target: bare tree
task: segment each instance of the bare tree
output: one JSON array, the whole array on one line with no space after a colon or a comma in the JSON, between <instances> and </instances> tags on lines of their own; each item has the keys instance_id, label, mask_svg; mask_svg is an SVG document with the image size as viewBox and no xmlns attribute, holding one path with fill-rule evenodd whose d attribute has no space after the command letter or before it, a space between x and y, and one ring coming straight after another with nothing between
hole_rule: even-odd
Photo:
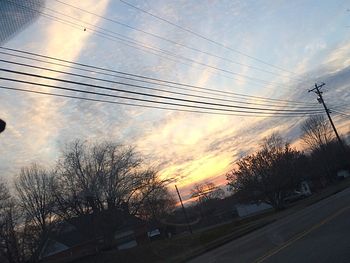
<instances>
[{"instance_id":1,"label":"bare tree","mask_svg":"<svg viewBox=\"0 0 350 263\"><path fill-rule=\"evenodd\" d=\"M18 195L19 205L25 213L28 219L32 221L39 228L41 233L46 233L48 230L53 219L54 209L55 208L54 203L55 199L51 192L54 188L54 178L52 174L35 163L27 167L22 168L19 177L15 181L15 188Z\"/></svg>"},{"instance_id":2,"label":"bare tree","mask_svg":"<svg viewBox=\"0 0 350 263\"><path fill-rule=\"evenodd\" d=\"M142 218L151 221L159 221L167 216L175 210L176 204L175 198L171 195L169 191L164 184L160 184L156 187L152 186L153 190L146 194L141 206L138 210L138 215Z\"/></svg>"},{"instance_id":3,"label":"bare tree","mask_svg":"<svg viewBox=\"0 0 350 263\"><path fill-rule=\"evenodd\" d=\"M329 182L336 180L336 172L341 169L348 169L349 163L346 157L346 151L348 151L347 147L343 148L343 145L340 145L335 139L333 135L333 131L328 121L321 115L317 115L309 118L303 123L302 128L303 133L301 138L305 144L309 146L310 150L313 168L318 177L325 175Z\"/></svg>"},{"instance_id":4,"label":"bare tree","mask_svg":"<svg viewBox=\"0 0 350 263\"><path fill-rule=\"evenodd\" d=\"M27 259L33 254L27 253L28 249L26 246L26 240L24 240L24 236L22 230L19 226L21 212L16 204L14 199L11 195L7 185L4 181L0 180L0 261L8 263L19 263L23 262Z\"/></svg>"},{"instance_id":5,"label":"bare tree","mask_svg":"<svg viewBox=\"0 0 350 263\"><path fill-rule=\"evenodd\" d=\"M269 203L276 209L280 209L284 207L284 199L289 191L291 191L300 181L301 172L298 164L305 156L296 150L291 148L288 143L284 143L281 137L277 134L273 134L264 140L260 150L256 153L248 156L237 162L238 167L227 175L228 184L237 195L245 200L262 201Z\"/></svg>"},{"instance_id":6,"label":"bare tree","mask_svg":"<svg viewBox=\"0 0 350 263\"><path fill-rule=\"evenodd\" d=\"M153 169L147 168L144 164L142 159L136 151L132 148L121 145L111 142L104 142L92 144L79 141L75 141L67 145L66 149L63 151L56 170L57 186L53 192L58 207L57 212L58 215L68 221L73 217L90 217L95 223L99 220L99 231L103 236L106 247L112 244L115 230L128 218L132 215L145 215L147 210L150 206L145 205L146 201L150 201L152 197L157 191L161 192L164 186L165 180L161 180L157 172ZM88 234L96 238L95 230ZM147 211L148 217L152 212L157 213L160 211Z\"/></svg>"},{"instance_id":7,"label":"bare tree","mask_svg":"<svg viewBox=\"0 0 350 263\"><path fill-rule=\"evenodd\" d=\"M9 205L9 203L11 196L8 188L6 184L3 180L4 179L0 179L0 211L4 211ZM3 213L0 213L0 218L2 217Z\"/></svg>"},{"instance_id":8,"label":"bare tree","mask_svg":"<svg viewBox=\"0 0 350 263\"><path fill-rule=\"evenodd\" d=\"M315 150L324 147L330 143L332 141L333 137L332 130L330 125L323 115L316 115L310 117L304 121L301 127L302 131L302 136L301 138L304 143L309 146L311 150Z\"/></svg>"},{"instance_id":9,"label":"bare tree","mask_svg":"<svg viewBox=\"0 0 350 263\"><path fill-rule=\"evenodd\" d=\"M221 188L217 187L214 183L210 182L204 182L206 183L199 184L195 184L193 188L191 190L191 196L192 198L196 198L199 203L203 203L210 200L215 199L220 199L224 197L224 192Z\"/></svg>"},{"instance_id":10,"label":"bare tree","mask_svg":"<svg viewBox=\"0 0 350 263\"><path fill-rule=\"evenodd\" d=\"M97 143L92 145L78 141L75 141L67 146L61 157L57 170L57 174L59 182L64 188L58 186L58 190L55 194L62 212L67 216L88 214L92 212L97 212L115 209L126 209L133 214L137 214L143 201L163 182L154 170L145 168L141 158L133 148L124 146L110 142Z\"/></svg>"},{"instance_id":11,"label":"bare tree","mask_svg":"<svg viewBox=\"0 0 350 263\"><path fill-rule=\"evenodd\" d=\"M9 217L11 216L11 197L7 186L2 179L0 182L0 260L8 262L19 262L16 258L16 246L13 246L11 241L12 237L12 233L13 228L10 224L11 222Z\"/></svg>"}]
</instances>

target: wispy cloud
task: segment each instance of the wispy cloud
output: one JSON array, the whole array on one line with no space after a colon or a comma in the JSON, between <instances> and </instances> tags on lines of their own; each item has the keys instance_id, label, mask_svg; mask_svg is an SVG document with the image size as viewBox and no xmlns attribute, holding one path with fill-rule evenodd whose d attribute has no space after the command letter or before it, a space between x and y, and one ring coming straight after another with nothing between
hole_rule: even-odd
<instances>
[{"instance_id":1,"label":"wispy cloud","mask_svg":"<svg viewBox=\"0 0 350 263\"><path fill-rule=\"evenodd\" d=\"M5 113L4 117L7 121L8 127L6 131L1 137L0 148L5 150L1 155L0 171L4 171L5 176L9 176L15 174L20 166L26 165L30 162L35 161L43 161L51 164L57 156L57 147L56 143L62 130L69 130L69 134L79 136L72 128L76 126L79 120L70 118L78 113L79 109L76 107L69 107L63 100L50 97L16 93L10 91L2 93L2 103L0 103L0 111ZM84 44L90 38L90 33L81 30L81 32L73 31L68 27L59 23L48 20L42 16L37 23L26 29L22 34L21 38L16 38L6 44L6 46L29 50L51 56L60 57L69 60L75 60L79 54ZM93 1L85 1L82 5L82 7L90 8L94 7L97 12L103 13L109 1L101 1L97 4ZM72 13L72 9L62 6L56 6L61 12L69 14ZM80 17L93 23L99 23L98 19L84 15ZM57 74L49 73L45 74L57 77ZM22 43L23 39L29 39L29 42ZM37 37L31 38L30 34L34 34ZM1 83L4 85L14 85L9 83ZM90 122L95 121L91 117ZM68 107L69 112L65 111Z\"/></svg>"},{"instance_id":2,"label":"wispy cloud","mask_svg":"<svg viewBox=\"0 0 350 263\"><path fill-rule=\"evenodd\" d=\"M243 78L239 81L233 80L234 76L189 61L171 60L129 47L118 41L103 39L89 31L79 30L42 18L6 45L13 47L118 70L220 90L292 100L315 102L315 97L307 92L315 80L327 82L327 99L331 105L336 105L340 96L345 104L348 100L349 60L350 45L345 37L333 30L335 25L325 25L323 29L314 25L324 13L339 14L341 10L331 3L307 3L285 2L255 3L249 4L245 1L206 1L199 5L186 1L174 2L154 1L135 3L146 9L235 49L268 62L266 64L199 38L126 7L118 1L71 1L70 3L99 14L114 18L138 28L232 60L247 66L240 66L178 46L172 45L167 42L117 25L67 7L50 2L50 7L83 20L123 34L136 40L212 66L278 83L274 85L253 82ZM8 124L8 129L0 137L0 170L9 177L16 173L20 167L36 160L50 164L56 159L60 145L75 138L86 140L109 139L135 145L153 163L157 164L163 176L176 177L178 185L187 191L193 182L204 180L213 180L217 183L225 183L225 174L232 166L233 161L257 149L262 138L274 131L280 131L286 138L297 144L301 118L263 118L209 115L147 109L87 102L8 92L1 92L0 112ZM267 65L274 64L295 73L285 72ZM277 73L275 75L252 69L246 65ZM336 118L337 123L346 125L346 119ZM307 11L318 6L314 16ZM256 104L256 98L248 101ZM296 81L291 78L297 78L303 81ZM335 36L339 41L334 43Z\"/></svg>"}]
</instances>

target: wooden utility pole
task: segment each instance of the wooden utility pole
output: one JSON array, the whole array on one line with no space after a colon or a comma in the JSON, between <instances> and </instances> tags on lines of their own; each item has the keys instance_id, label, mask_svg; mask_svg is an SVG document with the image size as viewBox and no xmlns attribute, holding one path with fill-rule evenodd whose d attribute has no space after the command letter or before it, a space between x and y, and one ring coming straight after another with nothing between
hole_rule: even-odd
<instances>
[{"instance_id":1,"label":"wooden utility pole","mask_svg":"<svg viewBox=\"0 0 350 263\"><path fill-rule=\"evenodd\" d=\"M193 233L192 231L191 224L190 226L189 222L185 208L183 204L182 199L180 195L179 191L176 185L175 184L175 188L177 192L182 208L184 215L187 225L188 228L191 234Z\"/></svg>"},{"instance_id":2,"label":"wooden utility pole","mask_svg":"<svg viewBox=\"0 0 350 263\"><path fill-rule=\"evenodd\" d=\"M343 150L345 151L345 147L338 133L336 128L330 115L330 111L327 107L322 96L323 92L319 90L325 85L325 83L321 83L319 86L316 82L315 84L315 88L312 89L307 92L313 92L317 94L318 96L317 101L322 104L324 108L329 120L334 132L339 143Z\"/></svg>"}]
</instances>

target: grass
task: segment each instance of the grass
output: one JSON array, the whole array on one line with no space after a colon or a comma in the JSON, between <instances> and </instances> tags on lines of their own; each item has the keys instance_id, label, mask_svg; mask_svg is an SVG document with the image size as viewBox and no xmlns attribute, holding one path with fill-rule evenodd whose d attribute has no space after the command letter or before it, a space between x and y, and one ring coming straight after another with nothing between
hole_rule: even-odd
<instances>
[{"instance_id":1,"label":"grass","mask_svg":"<svg viewBox=\"0 0 350 263\"><path fill-rule=\"evenodd\" d=\"M111 251L103 252L93 257L85 258L74 262L77 263L89 263L102 262L106 263L119 262L131 262L135 263L148 262L165 262L174 263L185 262L190 259L207 251L220 246L230 241L247 234L272 222L285 217L317 202L349 187L350 187L350 179L346 179L328 187L322 191L297 202L287 209L279 212L270 211L266 213L213 227L213 228L195 232L191 235L187 234L176 236L171 239L157 241L139 246L129 250L119 251L115 250Z\"/></svg>"},{"instance_id":2,"label":"grass","mask_svg":"<svg viewBox=\"0 0 350 263\"><path fill-rule=\"evenodd\" d=\"M253 220L247 223L241 222L234 222L218 226L214 228L196 232L191 235L187 233L187 234L176 236L172 239L160 240L127 250L121 251L114 250L103 252L95 256L92 256L75 261L75 263L89 263L102 262L106 263L119 262L131 262L135 263L148 262L167 262L172 263L183 262L210 249L217 247L229 241L270 223L270 220L257 221Z\"/></svg>"}]
</instances>

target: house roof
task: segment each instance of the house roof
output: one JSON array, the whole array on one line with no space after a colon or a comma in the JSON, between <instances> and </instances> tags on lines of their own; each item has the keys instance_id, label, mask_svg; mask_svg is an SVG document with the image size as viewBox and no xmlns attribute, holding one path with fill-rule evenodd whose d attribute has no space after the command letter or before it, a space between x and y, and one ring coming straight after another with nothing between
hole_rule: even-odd
<instances>
[{"instance_id":1,"label":"house roof","mask_svg":"<svg viewBox=\"0 0 350 263\"><path fill-rule=\"evenodd\" d=\"M113 234L117 232L127 231L133 228L144 224L143 220L131 215L125 213L119 210L112 211L105 211L98 214L90 214L78 217L74 217L66 221L57 222L55 226L47 236L40 254L43 256L47 255L51 250L58 251L60 247L66 247L71 248L88 242L96 238L100 239L109 234Z\"/></svg>"}]
</instances>

